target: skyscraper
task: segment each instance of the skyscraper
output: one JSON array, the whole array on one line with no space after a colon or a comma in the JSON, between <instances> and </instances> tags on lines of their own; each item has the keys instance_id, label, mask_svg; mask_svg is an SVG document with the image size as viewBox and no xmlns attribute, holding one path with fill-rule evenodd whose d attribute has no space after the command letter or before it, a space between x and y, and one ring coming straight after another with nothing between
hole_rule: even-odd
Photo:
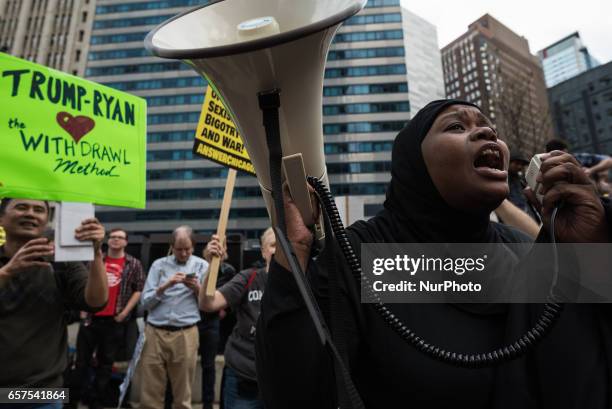
<instances>
[{"instance_id":1,"label":"skyscraper","mask_svg":"<svg viewBox=\"0 0 612 409\"><path fill-rule=\"evenodd\" d=\"M0 0L0 51L63 71L75 75L84 75L89 44L89 38L96 0Z\"/></svg>"},{"instance_id":2,"label":"skyscraper","mask_svg":"<svg viewBox=\"0 0 612 409\"><path fill-rule=\"evenodd\" d=\"M442 71L435 27L399 6L399 0L370 0L366 9L345 23L335 38L326 66L323 109L325 148L331 185L336 194L355 198L363 202L365 216L380 208L389 178L391 145L396 133L405 125L411 114L431 100L444 96ZM138 2L114 0L98 0L86 75L91 79L146 98L148 102L148 203L146 212L121 209L102 209L98 214L109 226L120 225L137 234L165 233L180 224L187 223L200 232L213 232L216 228L227 170L192 154L193 138L203 99L205 82L188 66L180 62L152 57L143 47L144 36L158 24L191 6L207 3L202 0L173 0ZM270 222L255 178L239 174L228 227L229 232L241 233L254 239Z\"/></svg>"},{"instance_id":3,"label":"skyscraper","mask_svg":"<svg viewBox=\"0 0 612 409\"><path fill-rule=\"evenodd\" d=\"M612 62L610 62L579 74L548 89L554 124L558 135L569 142L573 152L589 152L612 155Z\"/></svg>"},{"instance_id":4,"label":"skyscraper","mask_svg":"<svg viewBox=\"0 0 612 409\"><path fill-rule=\"evenodd\" d=\"M447 97L464 99L478 104L486 115L493 120L502 138L515 150L527 155L536 153L552 135L552 129L543 72L538 59L530 53L528 41L515 33L487 13L470 25L467 32L442 49L442 58Z\"/></svg>"},{"instance_id":5,"label":"skyscraper","mask_svg":"<svg viewBox=\"0 0 612 409\"><path fill-rule=\"evenodd\" d=\"M538 55L542 63L547 87L552 87L559 83L575 76L599 65L599 63L589 52L586 46L584 46L578 32L574 32L568 36L539 51Z\"/></svg>"}]
</instances>

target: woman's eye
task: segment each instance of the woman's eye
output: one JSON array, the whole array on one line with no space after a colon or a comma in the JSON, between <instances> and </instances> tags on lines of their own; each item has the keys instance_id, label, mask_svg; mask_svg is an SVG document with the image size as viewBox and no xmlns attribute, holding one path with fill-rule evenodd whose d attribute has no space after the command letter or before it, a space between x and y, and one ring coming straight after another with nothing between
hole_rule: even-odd
<instances>
[{"instance_id":1,"label":"woman's eye","mask_svg":"<svg viewBox=\"0 0 612 409\"><path fill-rule=\"evenodd\" d=\"M454 123L456 124L451 124L451 125L447 127L446 131L453 131L458 130L462 131L466 129L464 127L463 125L459 123Z\"/></svg>"}]
</instances>

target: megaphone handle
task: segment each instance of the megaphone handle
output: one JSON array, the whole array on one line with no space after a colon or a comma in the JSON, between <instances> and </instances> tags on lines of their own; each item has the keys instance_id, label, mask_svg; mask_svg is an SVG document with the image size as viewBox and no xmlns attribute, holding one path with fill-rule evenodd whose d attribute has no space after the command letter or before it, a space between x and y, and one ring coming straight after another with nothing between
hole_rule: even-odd
<instances>
[{"instance_id":1,"label":"megaphone handle","mask_svg":"<svg viewBox=\"0 0 612 409\"><path fill-rule=\"evenodd\" d=\"M282 170L282 153L278 110L280 106L280 90L274 90L263 92L258 95L260 108L263 114L263 121L269 153L269 165L276 222L275 231L278 242L289 263L289 265L310 316L320 338L321 342L324 346L329 339L323 323L322 315L317 307L315 298L311 291L290 243L287 239L281 174Z\"/></svg>"},{"instance_id":2,"label":"megaphone handle","mask_svg":"<svg viewBox=\"0 0 612 409\"><path fill-rule=\"evenodd\" d=\"M276 224L285 235L287 231L284 215L284 206L282 188L281 168L282 164L282 152L279 121L280 93L278 89L258 93L259 105L263 115L263 123L266 134L266 140L269 153L269 165L270 177L272 188L272 194L276 215Z\"/></svg>"},{"instance_id":3,"label":"megaphone handle","mask_svg":"<svg viewBox=\"0 0 612 409\"><path fill-rule=\"evenodd\" d=\"M289 187L290 193L299 211L306 226L312 226L315 222L313 209L306 179L306 174L303 161L302 154L298 153L290 156L283 157L283 167L286 179Z\"/></svg>"}]
</instances>

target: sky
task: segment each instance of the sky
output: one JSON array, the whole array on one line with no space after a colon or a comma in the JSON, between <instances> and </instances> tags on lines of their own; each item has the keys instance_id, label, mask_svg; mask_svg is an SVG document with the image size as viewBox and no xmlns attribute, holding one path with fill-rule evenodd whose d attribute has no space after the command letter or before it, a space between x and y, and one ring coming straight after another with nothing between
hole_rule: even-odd
<instances>
[{"instance_id":1,"label":"sky","mask_svg":"<svg viewBox=\"0 0 612 409\"><path fill-rule=\"evenodd\" d=\"M592 55L602 63L612 61L612 0L458 0L401 0L403 6L433 24L437 26L439 44L441 48L457 38L467 30L468 25L487 12L516 33L528 39L532 54L576 31L580 33L583 43Z\"/></svg>"}]
</instances>

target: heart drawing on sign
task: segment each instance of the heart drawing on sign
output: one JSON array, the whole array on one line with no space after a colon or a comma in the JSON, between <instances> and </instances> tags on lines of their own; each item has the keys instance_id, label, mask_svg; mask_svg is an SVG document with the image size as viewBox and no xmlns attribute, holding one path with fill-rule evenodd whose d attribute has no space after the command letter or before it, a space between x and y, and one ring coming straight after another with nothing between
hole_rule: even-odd
<instances>
[{"instance_id":1,"label":"heart drawing on sign","mask_svg":"<svg viewBox=\"0 0 612 409\"><path fill-rule=\"evenodd\" d=\"M68 132L77 143L88 133L94 128L95 124L94 120L86 116L73 116L66 112L59 112L56 117L57 122L64 130Z\"/></svg>"}]
</instances>

